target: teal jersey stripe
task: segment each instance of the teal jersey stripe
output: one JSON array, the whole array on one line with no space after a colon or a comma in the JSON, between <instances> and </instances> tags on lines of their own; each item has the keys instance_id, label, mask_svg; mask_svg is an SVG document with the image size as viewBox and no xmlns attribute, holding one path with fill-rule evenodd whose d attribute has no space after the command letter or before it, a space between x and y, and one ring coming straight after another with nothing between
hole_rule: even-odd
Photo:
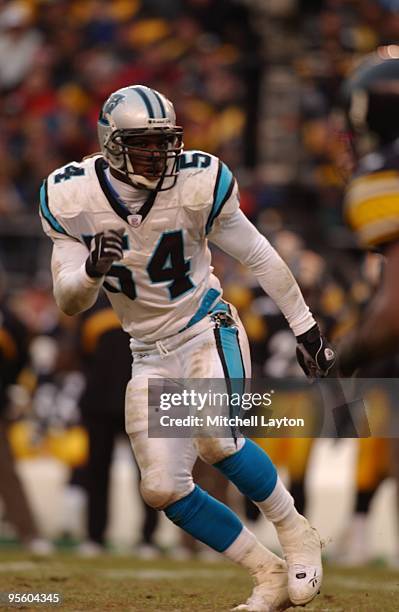
<instances>
[{"instance_id":1,"label":"teal jersey stripe","mask_svg":"<svg viewBox=\"0 0 399 612\"><path fill-rule=\"evenodd\" d=\"M214 288L210 288L205 294L202 299L199 307L195 313L191 318L187 324L181 331L185 330L198 322L204 318L209 312L212 305L215 301L222 294Z\"/></svg>"},{"instance_id":2,"label":"teal jersey stripe","mask_svg":"<svg viewBox=\"0 0 399 612\"><path fill-rule=\"evenodd\" d=\"M213 223L215 219L220 213L224 205L230 196L234 186L234 176L228 167L220 161L213 195L213 203L211 211L206 224L206 234L208 234L212 228Z\"/></svg>"},{"instance_id":3,"label":"teal jersey stripe","mask_svg":"<svg viewBox=\"0 0 399 612\"><path fill-rule=\"evenodd\" d=\"M51 212L49 208L48 202L47 185L47 179L43 181L40 191L40 209L43 216L53 229L61 234L68 235L67 233L54 216Z\"/></svg>"},{"instance_id":4,"label":"teal jersey stripe","mask_svg":"<svg viewBox=\"0 0 399 612\"><path fill-rule=\"evenodd\" d=\"M209 314L211 314L226 313L231 314L229 304L223 300L221 300L213 306L209 312Z\"/></svg>"}]
</instances>

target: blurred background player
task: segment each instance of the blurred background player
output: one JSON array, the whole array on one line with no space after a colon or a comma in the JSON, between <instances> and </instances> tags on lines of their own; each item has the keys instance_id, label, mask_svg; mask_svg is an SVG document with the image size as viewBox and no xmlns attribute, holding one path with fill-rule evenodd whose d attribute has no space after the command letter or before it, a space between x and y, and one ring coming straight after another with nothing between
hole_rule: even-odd
<instances>
[{"instance_id":1,"label":"blurred background player","mask_svg":"<svg viewBox=\"0 0 399 612\"><path fill-rule=\"evenodd\" d=\"M105 550L105 534L108 521L110 471L115 443L119 436L125 433L125 419L124 415L125 389L131 375L131 354L127 335L121 328L119 320L106 300L105 296L101 294L95 306L82 316L78 331L80 351L85 379L85 388L79 402L83 423L88 433L89 443L88 458L83 477L87 492L87 540L80 545L79 552L85 556L95 556ZM158 512L143 502L144 520L135 550L136 554L149 558L159 555L159 550L154 543L153 538L158 522Z\"/></svg>"},{"instance_id":2,"label":"blurred background player","mask_svg":"<svg viewBox=\"0 0 399 612\"><path fill-rule=\"evenodd\" d=\"M356 371L359 376L387 377L392 376L397 377L399 373L397 362L394 357L399 347L399 323L398 319L399 299L399 124L396 111L399 98L399 47L393 45L378 48L360 64L344 83L343 94L350 141L352 148L352 172L346 192L345 207L346 218L362 248L379 251L384 257L382 278L373 298L355 328L342 344L339 363L343 374L350 375ZM399 501L399 444L393 437L390 441L391 453L391 473L395 476ZM358 531L364 529L364 521L358 520ZM381 457L387 456L385 451Z\"/></svg>"},{"instance_id":3,"label":"blurred background player","mask_svg":"<svg viewBox=\"0 0 399 612\"><path fill-rule=\"evenodd\" d=\"M15 384L21 372L28 362L28 331L21 321L7 307L5 292L5 275L0 265L0 476L0 498L3 502L6 519L14 526L17 536L26 549L33 554L50 554L52 550L51 543L40 537L36 521L17 471L8 436L8 427L7 410L10 402L9 393L11 386Z\"/></svg>"},{"instance_id":4,"label":"blurred background player","mask_svg":"<svg viewBox=\"0 0 399 612\"><path fill-rule=\"evenodd\" d=\"M354 154L354 171L347 188L345 207L346 217L362 248L378 250L384 255L385 263L381 285L361 320L341 351L341 368L344 373L349 373L374 359L383 358L389 351L394 352L398 349L399 337L399 324L397 314L399 302L399 284L397 280L399 261L399 222L397 198L399 185L399 171L398 167L399 153L399 122L396 117L396 105L398 100L399 68L399 46L391 45L379 49L367 58L345 82L344 89L347 117Z\"/></svg>"}]
</instances>

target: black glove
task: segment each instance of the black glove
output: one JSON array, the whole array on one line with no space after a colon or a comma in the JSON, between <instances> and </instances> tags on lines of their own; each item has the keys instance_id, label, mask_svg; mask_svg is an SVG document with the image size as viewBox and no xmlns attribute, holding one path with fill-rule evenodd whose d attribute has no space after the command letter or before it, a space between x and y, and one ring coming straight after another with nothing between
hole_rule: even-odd
<instances>
[{"instance_id":1,"label":"black glove","mask_svg":"<svg viewBox=\"0 0 399 612\"><path fill-rule=\"evenodd\" d=\"M109 270L114 262L123 259L123 229L115 230L111 229L96 234L92 239L89 257L87 258L85 266L86 272L91 278L99 278L105 275Z\"/></svg>"},{"instance_id":2,"label":"black glove","mask_svg":"<svg viewBox=\"0 0 399 612\"><path fill-rule=\"evenodd\" d=\"M320 333L319 327L316 323L312 328L305 333L297 337L298 344L296 350L297 361L308 378L319 378L326 377L335 364L336 360L336 356L334 351L323 336Z\"/></svg>"}]
</instances>

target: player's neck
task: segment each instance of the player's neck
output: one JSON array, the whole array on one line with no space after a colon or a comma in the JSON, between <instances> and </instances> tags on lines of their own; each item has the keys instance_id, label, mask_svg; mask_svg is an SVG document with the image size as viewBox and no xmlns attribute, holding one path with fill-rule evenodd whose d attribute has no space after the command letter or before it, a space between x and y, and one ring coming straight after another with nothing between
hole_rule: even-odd
<instances>
[{"instance_id":1,"label":"player's neck","mask_svg":"<svg viewBox=\"0 0 399 612\"><path fill-rule=\"evenodd\" d=\"M147 199L149 191L145 189L139 189L117 178L110 172L109 167L105 171L108 180L122 201L126 204L128 208L131 206L137 206L137 203L143 202Z\"/></svg>"}]
</instances>

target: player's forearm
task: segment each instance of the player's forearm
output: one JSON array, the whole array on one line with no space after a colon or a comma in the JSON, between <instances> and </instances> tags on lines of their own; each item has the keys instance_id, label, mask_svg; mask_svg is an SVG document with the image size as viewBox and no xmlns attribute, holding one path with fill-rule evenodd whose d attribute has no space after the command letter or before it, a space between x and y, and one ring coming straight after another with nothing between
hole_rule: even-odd
<instances>
[{"instance_id":1,"label":"player's forearm","mask_svg":"<svg viewBox=\"0 0 399 612\"><path fill-rule=\"evenodd\" d=\"M296 336L303 334L315 325L315 321L304 299L297 283L287 265L265 237L261 235L258 231L242 213L238 212L233 218L227 219L225 224L221 219L218 231L211 237L212 241L225 251L237 259L251 270L264 290L275 302L286 318L291 328Z\"/></svg>"},{"instance_id":2,"label":"player's forearm","mask_svg":"<svg viewBox=\"0 0 399 612\"><path fill-rule=\"evenodd\" d=\"M55 242L53 248L52 259L53 293L58 306L65 314L74 315L91 307L97 299L98 293L103 281L103 277L95 279L88 276L85 269L85 264L87 257L87 250L85 246L75 241L62 239Z\"/></svg>"},{"instance_id":3,"label":"player's forearm","mask_svg":"<svg viewBox=\"0 0 399 612\"><path fill-rule=\"evenodd\" d=\"M315 325L315 321L312 314L303 297L299 287L296 281L285 262L276 254L278 258L272 257L270 263L270 270L266 273L258 273L254 272L260 285L267 294L272 298L286 318L295 336L299 336L303 334Z\"/></svg>"},{"instance_id":4,"label":"player's forearm","mask_svg":"<svg viewBox=\"0 0 399 612\"><path fill-rule=\"evenodd\" d=\"M348 375L358 368L373 360L388 356L398 351L399 343L399 285L398 281L399 267L399 241L394 241L385 250L385 261L380 288L366 310L365 314L353 332L342 344L339 351L339 362L343 374Z\"/></svg>"},{"instance_id":5,"label":"player's forearm","mask_svg":"<svg viewBox=\"0 0 399 612\"><path fill-rule=\"evenodd\" d=\"M59 308L67 315L74 315L84 311L93 306L98 296L99 290L102 284L102 279L92 279L87 276L84 266L75 271L67 273L65 272L57 276L54 280L54 297Z\"/></svg>"},{"instance_id":6,"label":"player's forearm","mask_svg":"<svg viewBox=\"0 0 399 612\"><path fill-rule=\"evenodd\" d=\"M399 345L399 325L397 309L393 309L393 304L386 295L380 293L373 301L357 326L341 345L338 352L338 361L340 369L343 375L350 376L354 371L372 361L378 359L388 357L392 354L397 352Z\"/></svg>"}]
</instances>

